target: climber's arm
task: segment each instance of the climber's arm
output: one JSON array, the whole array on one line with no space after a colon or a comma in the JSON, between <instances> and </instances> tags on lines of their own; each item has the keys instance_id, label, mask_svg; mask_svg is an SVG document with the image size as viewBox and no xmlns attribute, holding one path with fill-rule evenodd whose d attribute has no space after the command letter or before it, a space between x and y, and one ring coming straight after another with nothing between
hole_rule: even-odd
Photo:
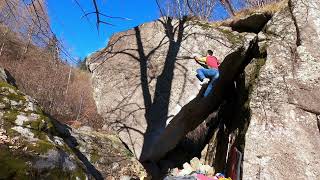
<instances>
[{"instance_id":1,"label":"climber's arm","mask_svg":"<svg viewBox=\"0 0 320 180\"><path fill-rule=\"evenodd\" d=\"M206 59L208 58L204 57L199 57L201 58L198 57L193 58L199 63L202 64L206 64Z\"/></svg>"}]
</instances>

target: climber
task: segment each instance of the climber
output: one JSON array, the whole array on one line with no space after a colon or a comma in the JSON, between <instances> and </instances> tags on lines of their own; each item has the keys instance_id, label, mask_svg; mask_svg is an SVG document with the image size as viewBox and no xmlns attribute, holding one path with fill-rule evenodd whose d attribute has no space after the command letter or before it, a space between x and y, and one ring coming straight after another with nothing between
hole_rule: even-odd
<instances>
[{"instance_id":1,"label":"climber","mask_svg":"<svg viewBox=\"0 0 320 180\"><path fill-rule=\"evenodd\" d=\"M211 92L213 88L215 82L219 77L219 72L218 68L220 64L216 57L214 55L213 57L213 52L212 50L208 50L207 52L207 56L205 57L200 57L194 56L195 61L201 64L204 64L208 67L206 68L201 68L196 70L197 74L197 78L202 82L202 84L209 82L206 90L204 93L203 97L207 97Z\"/></svg>"}]
</instances>

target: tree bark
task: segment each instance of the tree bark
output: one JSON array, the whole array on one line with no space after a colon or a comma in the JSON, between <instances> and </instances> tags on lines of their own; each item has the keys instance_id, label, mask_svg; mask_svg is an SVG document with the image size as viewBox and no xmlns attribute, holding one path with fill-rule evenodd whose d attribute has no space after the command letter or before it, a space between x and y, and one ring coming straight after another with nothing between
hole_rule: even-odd
<instances>
[{"instance_id":1,"label":"tree bark","mask_svg":"<svg viewBox=\"0 0 320 180\"><path fill-rule=\"evenodd\" d=\"M231 0L220 0L220 1L224 6L227 10L228 12L231 16L235 16L235 12L230 1Z\"/></svg>"}]
</instances>

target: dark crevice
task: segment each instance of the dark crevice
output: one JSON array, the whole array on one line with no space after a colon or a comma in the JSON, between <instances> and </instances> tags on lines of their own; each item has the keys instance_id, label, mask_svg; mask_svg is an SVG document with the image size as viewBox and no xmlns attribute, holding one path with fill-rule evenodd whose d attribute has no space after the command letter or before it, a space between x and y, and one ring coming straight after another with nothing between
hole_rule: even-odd
<instances>
[{"instance_id":1,"label":"dark crevice","mask_svg":"<svg viewBox=\"0 0 320 180\"><path fill-rule=\"evenodd\" d=\"M217 128L219 123L216 117L218 112L213 112L207 119L194 130L190 132L178 143L176 147L167 153L165 157L161 158L159 162L153 165L154 169L156 164L160 170L162 175L165 175L168 171L170 169L178 167L178 168L182 168L185 162L189 162L192 158L196 157L201 158L201 152L209 142L214 133ZM199 94L202 94L206 88L204 85L201 89Z\"/></svg>"},{"instance_id":2,"label":"dark crevice","mask_svg":"<svg viewBox=\"0 0 320 180\"><path fill-rule=\"evenodd\" d=\"M317 125L320 133L320 114L317 114Z\"/></svg>"},{"instance_id":3,"label":"dark crevice","mask_svg":"<svg viewBox=\"0 0 320 180\"><path fill-rule=\"evenodd\" d=\"M235 86L234 81L238 82L237 77L242 75L245 68L251 61L261 53L258 53L259 50L257 38L255 38L251 43L246 53L239 55L244 56L243 64L242 62L238 69L233 69L235 72L235 78L229 82L225 82L224 86L225 92L221 95L222 101L221 100L222 106L213 109L219 114L217 118L215 112L211 112L211 115L204 120L196 129L192 131L184 138L180 141L176 147L167 153L165 157L163 157L157 161L147 161L143 162L145 168L149 169L149 172L152 171L153 175L157 174L160 178L169 168L180 167L184 163L189 161L194 157L201 157L201 152L211 139L218 129L217 138L217 144L215 156L215 160L214 165L216 170L223 170L227 168L226 159L227 161L228 136L233 130L238 128L242 125L233 125L235 124L239 124L240 120L230 121L234 118L233 114L237 114L241 115L240 111L242 106L238 97L239 95L238 89L242 86ZM234 66L229 58L222 66ZM195 135L187 136L191 133L195 133ZM239 58L238 55L231 58ZM225 69L222 73L227 73Z\"/></svg>"},{"instance_id":4,"label":"dark crevice","mask_svg":"<svg viewBox=\"0 0 320 180\"><path fill-rule=\"evenodd\" d=\"M55 128L55 132L51 132L55 135L63 139L64 141L67 145L72 151L75 155L81 162L84 167L83 167L90 179L90 174L94 179L98 180L102 180L104 179L101 173L88 159L78 148L78 144L79 145L76 138L72 136L72 135L70 132L71 128L70 127L66 125L61 123L50 116L51 115L46 114L51 120Z\"/></svg>"},{"instance_id":5,"label":"dark crevice","mask_svg":"<svg viewBox=\"0 0 320 180\"><path fill-rule=\"evenodd\" d=\"M125 147L127 151L128 150L133 156L134 154L134 152L132 152L128 145L120 138L119 139L120 141L124 147L124 149Z\"/></svg>"},{"instance_id":6,"label":"dark crevice","mask_svg":"<svg viewBox=\"0 0 320 180\"><path fill-rule=\"evenodd\" d=\"M245 139L246 133L250 123L251 115L251 111L249 105L252 92L257 82L259 75L261 69L265 63L266 59L267 53L256 52L257 56L253 59L245 70L230 84L229 89L228 95L224 102L221 106L217 118L218 125L214 132L216 132L216 138L212 138L211 144L215 146L213 151L207 153L215 152L212 159L208 162L215 168L216 172L222 172L226 173L227 177L231 177L232 173L231 166L235 167L234 160L230 155L232 148L236 148L242 155L238 162L241 166L237 173L242 180L242 174L243 170L242 168L244 151L245 147ZM228 138L235 139L231 143Z\"/></svg>"},{"instance_id":7,"label":"dark crevice","mask_svg":"<svg viewBox=\"0 0 320 180\"><path fill-rule=\"evenodd\" d=\"M296 39L295 46L293 47L291 47L292 65L292 72L294 79L296 76L296 64L298 63L299 57L297 50L298 47L302 44L301 40L301 36L300 31L297 20L294 14L294 8L295 8L293 3L292 0L289 0L288 3L289 10L291 18L294 24L296 32Z\"/></svg>"},{"instance_id":8,"label":"dark crevice","mask_svg":"<svg viewBox=\"0 0 320 180\"><path fill-rule=\"evenodd\" d=\"M297 21L296 17L295 17L293 12L294 10L294 6L292 0L289 0L288 3L289 9L291 16L292 19L294 23L296 31L296 45L298 48L301 44L301 35L299 27Z\"/></svg>"},{"instance_id":9,"label":"dark crevice","mask_svg":"<svg viewBox=\"0 0 320 180\"><path fill-rule=\"evenodd\" d=\"M264 29L265 26L269 21L272 17L272 14L268 13L256 13L258 14L253 14L243 19L241 19L235 20L230 23L230 27L231 27L233 31L236 31L240 33L244 32L255 33L257 34Z\"/></svg>"},{"instance_id":10,"label":"dark crevice","mask_svg":"<svg viewBox=\"0 0 320 180\"><path fill-rule=\"evenodd\" d=\"M3 78L4 81L13 86L17 88L18 87L16 83L16 81L12 75L10 74L8 70L4 69L1 68L0 71L3 70L4 72L3 71L4 76L3 77L0 77L1 78Z\"/></svg>"},{"instance_id":11,"label":"dark crevice","mask_svg":"<svg viewBox=\"0 0 320 180\"><path fill-rule=\"evenodd\" d=\"M215 168L216 172L223 172L230 176L228 173L232 164L230 160L230 149L232 145L238 149L242 154L243 157L245 145L245 136L250 122L251 112L249 106L251 93L259 75L259 73L266 60L267 54L266 48L259 48L257 45L257 48L252 49L251 54L241 72L238 77L233 80L228 86L224 102L220 107L217 115L215 119L215 124L208 129L213 132L208 133L208 139L212 141L207 143L213 143L215 147L213 151L208 153L212 153L214 152L213 157L209 163ZM242 180L242 169L243 159L241 159L240 177ZM234 141L229 144L229 137L233 137ZM270 19L268 19L260 30L262 30ZM246 66L251 66L248 73L247 71ZM213 137L214 134L217 137Z\"/></svg>"}]
</instances>

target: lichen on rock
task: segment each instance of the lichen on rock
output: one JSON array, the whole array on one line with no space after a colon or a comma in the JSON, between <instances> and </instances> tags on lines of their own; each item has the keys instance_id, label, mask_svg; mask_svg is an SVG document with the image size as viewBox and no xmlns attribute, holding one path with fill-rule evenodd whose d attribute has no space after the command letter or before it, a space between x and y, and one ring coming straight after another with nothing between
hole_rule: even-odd
<instances>
[{"instance_id":1,"label":"lichen on rock","mask_svg":"<svg viewBox=\"0 0 320 180\"><path fill-rule=\"evenodd\" d=\"M0 82L0 116L0 179L82 179L101 179L111 175L118 178L118 175L107 169L112 167L111 162L114 161L120 162L117 170L125 174L132 175L137 172L143 172L141 165L136 171L130 170L130 164L135 164L139 167L139 163L133 159L126 157L125 148L119 145L122 143L116 138L118 137L96 132L90 128L85 131L77 130L71 128L51 118L45 114L35 100L21 92L15 87L5 82ZM118 154L112 155L115 151ZM114 157L113 159L108 156ZM104 145L102 149L101 145Z\"/></svg>"}]
</instances>

